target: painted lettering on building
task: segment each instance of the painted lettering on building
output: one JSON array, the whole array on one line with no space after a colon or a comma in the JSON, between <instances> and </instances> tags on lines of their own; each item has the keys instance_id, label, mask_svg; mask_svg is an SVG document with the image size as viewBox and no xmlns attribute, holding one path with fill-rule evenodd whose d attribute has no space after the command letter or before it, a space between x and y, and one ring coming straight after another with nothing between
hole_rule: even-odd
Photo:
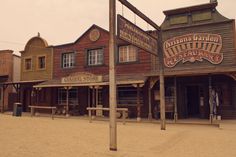
<instances>
[{"instance_id":1,"label":"painted lettering on building","mask_svg":"<svg viewBox=\"0 0 236 157\"><path fill-rule=\"evenodd\" d=\"M148 52L155 54L157 54L157 39L156 39L151 35L141 29L123 17L119 15L118 16L118 29L117 27L118 33L118 37L123 40L128 42Z\"/></svg>"},{"instance_id":2,"label":"painted lettering on building","mask_svg":"<svg viewBox=\"0 0 236 157\"><path fill-rule=\"evenodd\" d=\"M89 83L102 82L102 76L100 75L95 75L90 73L82 72L80 73L76 73L69 75L71 76L63 77L61 80L62 83Z\"/></svg>"},{"instance_id":3,"label":"painted lettering on building","mask_svg":"<svg viewBox=\"0 0 236 157\"><path fill-rule=\"evenodd\" d=\"M166 67L172 67L176 66L181 60L183 64L184 63L189 61L190 62L201 61L206 60L213 64L220 64L223 60L223 53L221 53L222 45L222 40L221 36L216 34L202 33L192 33L194 34L189 34L172 38L164 42L163 48L164 50L164 63Z\"/></svg>"}]
</instances>

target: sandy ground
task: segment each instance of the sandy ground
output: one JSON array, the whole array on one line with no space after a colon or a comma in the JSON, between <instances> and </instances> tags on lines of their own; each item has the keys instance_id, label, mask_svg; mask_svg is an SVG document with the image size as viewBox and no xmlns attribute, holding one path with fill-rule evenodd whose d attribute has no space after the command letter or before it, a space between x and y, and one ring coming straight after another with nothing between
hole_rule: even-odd
<instances>
[{"instance_id":1,"label":"sandy ground","mask_svg":"<svg viewBox=\"0 0 236 157\"><path fill-rule=\"evenodd\" d=\"M166 131L160 131L160 124L142 123L127 123L125 126L118 122L118 152L113 152L109 151L109 126L108 122L96 121L89 123L88 120L78 119L67 119L57 118L53 120L47 117L13 117L9 115L0 115L0 157L159 157L236 157L236 121L232 121L224 123L219 128L214 126L200 125L191 125L169 124Z\"/></svg>"}]
</instances>

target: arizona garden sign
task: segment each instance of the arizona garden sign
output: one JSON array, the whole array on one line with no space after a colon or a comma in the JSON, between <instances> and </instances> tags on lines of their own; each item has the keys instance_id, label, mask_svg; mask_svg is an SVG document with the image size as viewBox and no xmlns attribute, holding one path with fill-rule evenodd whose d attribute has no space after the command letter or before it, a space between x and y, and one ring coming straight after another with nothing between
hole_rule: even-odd
<instances>
[{"instance_id":1,"label":"arizona garden sign","mask_svg":"<svg viewBox=\"0 0 236 157\"><path fill-rule=\"evenodd\" d=\"M181 63L190 62L200 61L206 60L213 64L219 64L222 62L223 58L223 53L220 53L222 46L222 40L221 36L216 34L202 33L195 33L191 34L187 34L182 36L178 36L167 40L168 41L165 41L163 46L164 52L164 62L165 66L170 68L175 66L181 61L183 62Z\"/></svg>"}]
</instances>

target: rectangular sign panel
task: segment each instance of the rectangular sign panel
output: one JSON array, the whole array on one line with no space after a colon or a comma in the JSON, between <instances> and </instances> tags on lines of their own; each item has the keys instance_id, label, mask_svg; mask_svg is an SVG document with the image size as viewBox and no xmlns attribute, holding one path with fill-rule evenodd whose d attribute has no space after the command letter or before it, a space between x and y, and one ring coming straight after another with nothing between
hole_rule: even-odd
<instances>
[{"instance_id":1,"label":"rectangular sign panel","mask_svg":"<svg viewBox=\"0 0 236 157\"><path fill-rule=\"evenodd\" d=\"M175 67L181 60L183 62L181 63L189 62L194 63L192 62L198 61L203 62L201 61L206 60L213 64L220 64L223 60L223 53L221 53L222 45L222 40L221 36L217 34L203 33L193 33L191 34L186 34L181 36L177 36L169 39L165 41L163 45L164 53L164 62L165 66L171 68L171 67Z\"/></svg>"},{"instance_id":2,"label":"rectangular sign panel","mask_svg":"<svg viewBox=\"0 0 236 157\"><path fill-rule=\"evenodd\" d=\"M138 47L152 54L157 55L158 48L157 45L157 39L152 36L146 32L129 21L120 15L117 16L118 20L118 28L117 26L118 32L118 37L123 40L129 42L129 43Z\"/></svg>"}]
</instances>

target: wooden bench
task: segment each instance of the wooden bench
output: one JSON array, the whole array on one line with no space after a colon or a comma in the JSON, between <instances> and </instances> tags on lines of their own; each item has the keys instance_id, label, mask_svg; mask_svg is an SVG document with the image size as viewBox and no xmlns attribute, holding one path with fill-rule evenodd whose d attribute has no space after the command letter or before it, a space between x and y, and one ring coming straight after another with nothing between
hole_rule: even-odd
<instances>
[{"instance_id":1,"label":"wooden bench","mask_svg":"<svg viewBox=\"0 0 236 157\"><path fill-rule=\"evenodd\" d=\"M30 109L31 107L31 117L35 115L35 109L46 109L51 110L51 115L52 119L54 119L55 111L56 111L56 107L54 106L29 106Z\"/></svg>"},{"instance_id":2,"label":"wooden bench","mask_svg":"<svg viewBox=\"0 0 236 157\"><path fill-rule=\"evenodd\" d=\"M110 109L108 108L94 107L87 107L87 109L89 113L89 121L91 124L92 120L92 111L96 111L100 110L105 111L110 111ZM128 108L117 108L117 110L116 108L117 112L121 112L122 114L122 119L124 125L125 123L126 116L124 115L128 115Z\"/></svg>"}]
</instances>

